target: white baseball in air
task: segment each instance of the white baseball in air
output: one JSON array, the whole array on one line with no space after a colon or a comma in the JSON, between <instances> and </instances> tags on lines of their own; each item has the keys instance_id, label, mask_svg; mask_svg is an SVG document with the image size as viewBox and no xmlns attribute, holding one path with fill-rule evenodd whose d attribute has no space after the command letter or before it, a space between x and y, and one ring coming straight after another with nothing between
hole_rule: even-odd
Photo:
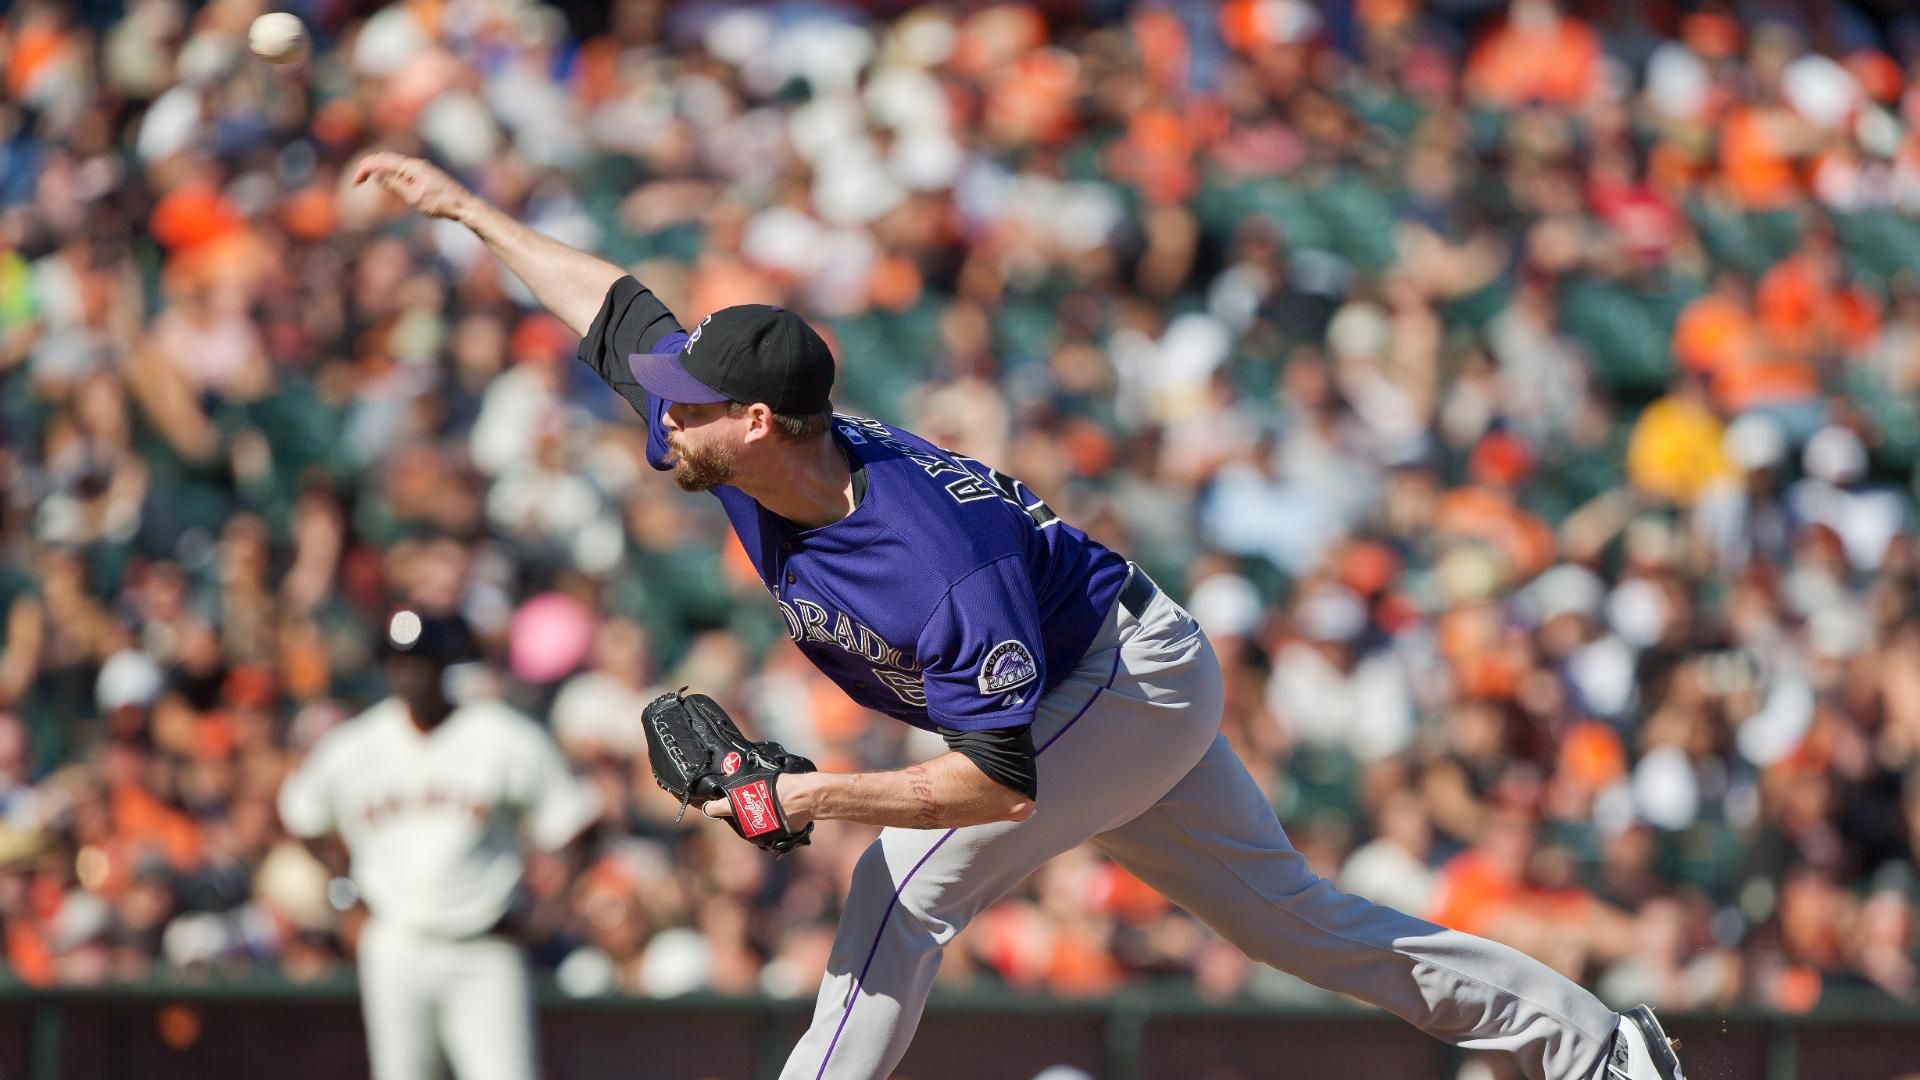
<instances>
[{"instance_id":1,"label":"white baseball in air","mask_svg":"<svg viewBox=\"0 0 1920 1080\"><path fill-rule=\"evenodd\" d=\"M306 38L305 27L297 16L287 12L269 12L254 19L249 31L249 47L254 54L272 63L287 63L297 58L302 52Z\"/></svg>"},{"instance_id":2,"label":"white baseball in air","mask_svg":"<svg viewBox=\"0 0 1920 1080\"><path fill-rule=\"evenodd\" d=\"M389 626L389 636L392 643L399 648L411 648L418 640L422 632L423 624L419 615L411 610L401 610L392 617Z\"/></svg>"}]
</instances>

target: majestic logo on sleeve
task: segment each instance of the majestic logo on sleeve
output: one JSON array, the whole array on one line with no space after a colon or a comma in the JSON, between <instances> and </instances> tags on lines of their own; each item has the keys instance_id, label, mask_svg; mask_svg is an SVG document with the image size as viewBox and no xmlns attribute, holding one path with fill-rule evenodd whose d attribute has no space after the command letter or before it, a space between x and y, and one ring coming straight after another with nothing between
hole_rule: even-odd
<instances>
[{"instance_id":1,"label":"majestic logo on sleeve","mask_svg":"<svg viewBox=\"0 0 1920 1080\"><path fill-rule=\"evenodd\" d=\"M987 654L982 664L977 681L981 694L994 695L1025 685L1037 677L1038 667L1027 647L1019 641L1009 640L995 645Z\"/></svg>"}]
</instances>

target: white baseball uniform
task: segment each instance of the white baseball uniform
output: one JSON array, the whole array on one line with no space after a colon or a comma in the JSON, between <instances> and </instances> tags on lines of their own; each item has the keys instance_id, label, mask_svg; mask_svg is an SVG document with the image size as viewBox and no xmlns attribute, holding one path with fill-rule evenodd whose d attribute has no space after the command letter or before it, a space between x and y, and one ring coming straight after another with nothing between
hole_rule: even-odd
<instances>
[{"instance_id":1,"label":"white baseball uniform","mask_svg":"<svg viewBox=\"0 0 1920 1080\"><path fill-rule=\"evenodd\" d=\"M524 873L523 840L545 850L559 850L599 814L597 794L571 774L552 739L536 722L500 702L462 704L430 733L416 728L400 700L390 697L323 737L279 792L279 812L288 831L307 838L337 830L351 854L351 878L371 913L358 950L362 1000L374 1080L428 1080L439 1075L443 1052L459 1080L532 1080L538 1067L529 974L521 947L496 933Z\"/></svg>"}]
</instances>

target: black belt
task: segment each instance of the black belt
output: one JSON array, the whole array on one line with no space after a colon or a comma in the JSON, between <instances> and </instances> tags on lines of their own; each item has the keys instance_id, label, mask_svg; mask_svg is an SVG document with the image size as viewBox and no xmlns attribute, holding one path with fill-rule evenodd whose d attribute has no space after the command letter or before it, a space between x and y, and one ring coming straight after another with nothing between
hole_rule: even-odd
<instances>
[{"instance_id":1,"label":"black belt","mask_svg":"<svg viewBox=\"0 0 1920 1080\"><path fill-rule=\"evenodd\" d=\"M1119 595L1119 604L1137 619L1143 617L1146 610L1160 590L1144 570L1136 564L1129 563L1130 573Z\"/></svg>"}]
</instances>

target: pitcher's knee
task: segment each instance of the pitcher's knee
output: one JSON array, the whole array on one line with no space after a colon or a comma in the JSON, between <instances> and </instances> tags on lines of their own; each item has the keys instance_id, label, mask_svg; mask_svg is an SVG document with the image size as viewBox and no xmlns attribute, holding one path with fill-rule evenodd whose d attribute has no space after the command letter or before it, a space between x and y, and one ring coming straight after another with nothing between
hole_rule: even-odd
<instances>
[{"instance_id":1,"label":"pitcher's knee","mask_svg":"<svg viewBox=\"0 0 1920 1080\"><path fill-rule=\"evenodd\" d=\"M897 866L890 862L882 840L875 840L856 863L849 895L849 910L873 911L875 919L885 920L881 932L891 936L925 940L928 946L938 948L958 931L938 910L941 888L917 877L915 863Z\"/></svg>"}]
</instances>

